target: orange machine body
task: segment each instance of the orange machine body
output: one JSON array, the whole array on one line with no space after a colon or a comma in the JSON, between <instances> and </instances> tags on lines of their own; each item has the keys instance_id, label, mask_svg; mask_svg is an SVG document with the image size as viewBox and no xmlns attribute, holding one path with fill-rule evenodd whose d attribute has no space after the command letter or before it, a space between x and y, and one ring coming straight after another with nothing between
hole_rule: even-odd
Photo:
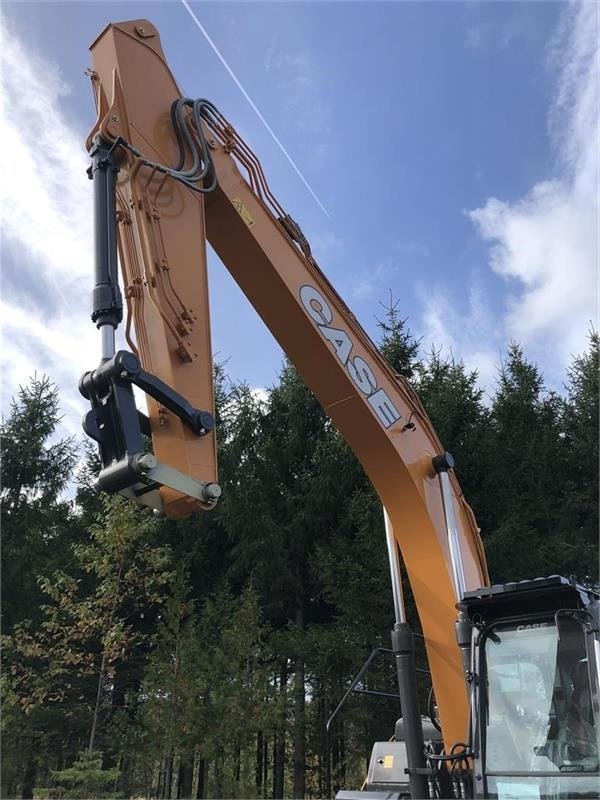
<instances>
[{"instance_id":1,"label":"orange machine body","mask_svg":"<svg viewBox=\"0 0 600 800\"><path fill-rule=\"evenodd\" d=\"M120 250L125 289L142 364L200 408L213 408L205 239L210 243L359 459L386 508L405 564L420 617L445 743L465 740L469 705L462 663L455 636L456 604L444 509L432 458L444 450L416 394L404 379L394 373L316 264L299 229L272 198L257 160L224 119L205 127L219 186L203 197L137 163L130 155L123 164L119 184ZM91 47L99 118L93 131L111 140L122 136L151 159L168 165L176 159L176 146L168 109L181 94L167 66L156 29L145 19L110 25ZM194 438L178 420L151 403L149 411L155 455L172 466L202 480L216 480L215 437ZM488 584L488 576L478 528L454 475L450 479L467 591ZM164 502L169 516L181 516L200 506L173 493Z\"/></svg>"},{"instance_id":2,"label":"orange machine body","mask_svg":"<svg viewBox=\"0 0 600 800\"><path fill-rule=\"evenodd\" d=\"M194 407L214 411L214 401L203 203L192 201L183 185L145 167L139 168L131 156L122 163L117 186L118 245L128 314L126 337L131 348L139 357L143 368L178 390ZM108 28L92 46L94 69L92 75L99 121L88 139L88 149L95 132L112 141L119 135L154 160L169 164L176 160L178 149L170 118L170 104L181 94L163 59L156 33L151 25L142 21ZM198 438L172 413L148 397L148 408L154 453L158 459L203 482L216 483L217 476L215 431ZM173 518L183 517L204 507L201 503L163 486L160 491L166 515Z\"/></svg>"}]
</instances>

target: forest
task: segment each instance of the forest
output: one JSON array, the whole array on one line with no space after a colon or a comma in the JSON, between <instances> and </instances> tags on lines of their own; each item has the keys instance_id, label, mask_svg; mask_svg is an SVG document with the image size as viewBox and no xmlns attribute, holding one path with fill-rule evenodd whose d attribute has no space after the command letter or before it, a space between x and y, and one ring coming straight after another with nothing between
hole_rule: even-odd
<instances>
[{"instance_id":1,"label":"forest","mask_svg":"<svg viewBox=\"0 0 600 800\"><path fill-rule=\"evenodd\" d=\"M373 647L388 644L393 614L381 504L359 465L291 365L285 362L265 398L227 377L227 364L216 364L216 408L222 500L213 512L176 522L158 518L116 497L98 496L91 487L98 465L94 450L79 439L60 439L61 401L51 376L33 377L27 385L15 388L11 410L2 421L2 798L28 798L323 798L362 784L373 740L390 738L400 706L392 699L357 696L351 699L325 736L325 723ZM378 346L391 365L415 386L445 446L455 457L457 475L481 529L494 583L559 573L598 580L598 399L599 335L591 330L586 351L573 356L560 392L547 389L541 371L515 342L499 358L495 383L484 390L462 361L422 349L391 301L379 323ZM382 659L374 662L363 687L395 693L393 665ZM409 617L418 632L418 615L407 588ZM428 688L424 678L420 691L424 703Z\"/></svg>"}]
</instances>

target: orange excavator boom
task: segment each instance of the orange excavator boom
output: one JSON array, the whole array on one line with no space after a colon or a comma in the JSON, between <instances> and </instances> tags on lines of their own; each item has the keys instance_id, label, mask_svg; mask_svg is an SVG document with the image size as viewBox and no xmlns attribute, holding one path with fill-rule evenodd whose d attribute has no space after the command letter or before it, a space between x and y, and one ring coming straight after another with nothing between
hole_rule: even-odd
<instances>
[{"instance_id":1,"label":"orange excavator boom","mask_svg":"<svg viewBox=\"0 0 600 800\"><path fill-rule=\"evenodd\" d=\"M97 205L106 210L106 183L114 183L117 237L128 322L126 331L131 353L115 353L112 345L119 298L106 297L105 286L114 278L117 243L109 233L98 231L108 243L100 258L113 248L112 267L97 269L95 323L102 329L105 345L102 365L82 379L82 392L93 402L86 429L100 442L105 467L99 478L102 489L120 492L176 518L214 506L218 495L212 368L205 242L211 245L359 459L386 509L390 534L400 549L419 612L445 743L464 741L469 707L464 667L455 634L456 604L464 592L488 585L486 563L477 525L430 420L409 383L393 371L317 265L301 229L272 196L257 158L212 103L184 99L166 63L157 30L145 19L109 25L92 45L92 79L99 116L88 140ZM151 434L153 456L142 451L137 431L132 451L111 399L117 396L134 424L129 381L148 393L148 417L139 422L142 431ZM114 448L109 436L122 438Z\"/></svg>"}]
</instances>

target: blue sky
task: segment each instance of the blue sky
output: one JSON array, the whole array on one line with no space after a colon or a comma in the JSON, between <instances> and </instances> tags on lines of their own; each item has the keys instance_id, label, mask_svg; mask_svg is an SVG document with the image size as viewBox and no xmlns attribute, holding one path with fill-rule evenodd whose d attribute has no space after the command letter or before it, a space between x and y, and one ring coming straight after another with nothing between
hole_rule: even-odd
<instances>
[{"instance_id":1,"label":"blue sky","mask_svg":"<svg viewBox=\"0 0 600 800\"><path fill-rule=\"evenodd\" d=\"M91 200L83 141L94 120L92 93L84 71L90 63L88 46L108 22L145 17L157 25L170 66L186 94L213 99L258 155L277 198L304 230L324 271L372 337L377 335L375 319L391 290L414 335L464 359L491 387L502 350L516 338L543 369L550 385L559 387L571 353L582 351L590 321L597 323L598 5L551 3L193 2L192 8L329 213L325 215L286 160L179 1L164 3L3 3L2 137L6 179L2 196L3 404L32 371L48 373L63 389L66 429L75 433L85 406L75 389L79 372L96 364L100 352L87 312L92 271ZM210 268L214 350L233 376L259 388L273 384L283 356L269 333L213 255Z\"/></svg>"}]
</instances>

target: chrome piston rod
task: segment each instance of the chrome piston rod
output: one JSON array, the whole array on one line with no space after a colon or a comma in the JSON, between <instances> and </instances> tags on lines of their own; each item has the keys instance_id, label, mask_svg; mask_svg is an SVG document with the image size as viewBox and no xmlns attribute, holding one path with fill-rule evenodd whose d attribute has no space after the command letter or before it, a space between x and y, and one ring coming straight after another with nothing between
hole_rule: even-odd
<instances>
[{"instance_id":1,"label":"chrome piston rod","mask_svg":"<svg viewBox=\"0 0 600 800\"><path fill-rule=\"evenodd\" d=\"M453 583L457 602L461 602L466 590L466 583L460 547L458 528L454 507L453 494L448 470L454 467L454 458L448 453L433 458L433 465L437 473L440 485L445 517L451 563Z\"/></svg>"},{"instance_id":2,"label":"chrome piston rod","mask_svg":"<svg viewBox=\"0 0 600 800\"><path fill-rule=\"evenodd\" d=\"M384 516L386 539L390 570L393 599L396 623L406 623L406 617L398 552L398 546L394 535L393 528L385 507L383 510Z\"/></svg>"}]
</instances>

